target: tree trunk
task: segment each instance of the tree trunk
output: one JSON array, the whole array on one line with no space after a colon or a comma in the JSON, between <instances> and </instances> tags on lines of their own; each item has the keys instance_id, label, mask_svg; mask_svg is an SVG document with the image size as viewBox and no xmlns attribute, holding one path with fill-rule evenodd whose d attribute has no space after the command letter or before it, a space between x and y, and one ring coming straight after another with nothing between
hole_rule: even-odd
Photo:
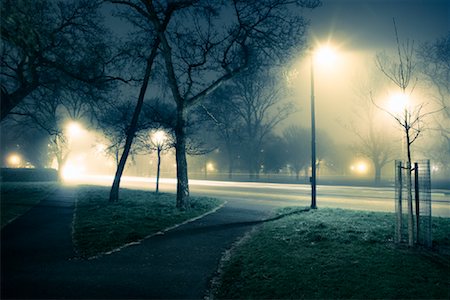
<instances>
[{"instance_id":1,"label":"tree trunk","mask_svg":"<svg viewBox=\"0 0 450 300\"><path fill-rule=\"evenodd\" d=\"M408 245L413 247L414 243L414 217L413 212L412 193L412 189L411 166L411 152L410 145L411 147L408 123L406 123L406 136L407 158L407 166L406 164L407 172L407 176L406 180L407 188L407 196L408 218Z\"/></svg>"},{"instance_id":2,"label":"tree trunk","mask_svg":"<svg viewBox=\"0 0 450 300\"><path fill-rule=\"evenodd\" d=\"M228 179L232 180L232 176L234 164L233 150L230 142L227 141L226 150L227 148L228 166Z\"/></svg>"},{"instance_id":3,"label":"tree trunk","mask_svg":"<svg viewBox=\"0 0 450 300\"><path fill-rule=\"evenodd\" d=\"M59 183L60 182L63 180L62 167L63 169L63 160L61 156L62 155L57 154L56 157L57 162L58 166L57 173Z\"/></svg>"},{"instance_id":4,"label":"tree trunk","mask_svg":"<svg viewBox=\"0 0 450 300\"><path fill-rule=\"evenodd\" d=\"M158 147L157 152L157 167L156 184L156 193L160 192L159 191L159 184L160 172L161 156L161 149L162 148Z\"/></svg>"},{"instance_id":5,"label":"tree trunk","mask_svg":"<svg viewBox=\"0 0 450 300\"><path fill-rule=\"evenodd\" d=\"M379 185L381 181L381 167L379 163L375 163L374 166L375 169L374 180L375 185Z\"/></svg>"},{"instance_id":6,"label":"tree trunk","mask_svg":"<svg viewBox=\"0 0 450 300\"><path fill-rule=\"evenodd\" d=\"M177 188L177 194L176 207L181 210L189 209L190 204L189 201L189 194L188 175L187 171L186 148L186 138L184 122L184 109L183 105L177 105L177 121L175 131L176 141L175 150L176 148Z\"/></svg>"},{"instance_id":7,"label":"tree trunk","mask_svg":"<svg viewBox=\"0 0 450 300\"><path fill-rule=\"evenodd\" d=\"M231 181L233 174L232 176L233 172L233 163L231 155L229 155L228 171L228 179L230 179Z\"/></svg>"},{"instance_id":8,"label":"tree trunk","mask_svg":"<svg viewBox=\"0 0 450 300\"><path fill-rule=\"evenodd\" d=\"M147 60L143 83L142 84L137 102L130 125L126 134L126 139L125 143L124 150L121 157L116 171L113 183L110 193L109 202L114 202L118 201L119 197L119 189L121 177L123 173L126 163L131 147L137 128L138 120L143 104L150 77L152 66L157 53L157 49L159 45L159 40L157 40L154 45L151 53Z\"/></svg>"}]
</instances>

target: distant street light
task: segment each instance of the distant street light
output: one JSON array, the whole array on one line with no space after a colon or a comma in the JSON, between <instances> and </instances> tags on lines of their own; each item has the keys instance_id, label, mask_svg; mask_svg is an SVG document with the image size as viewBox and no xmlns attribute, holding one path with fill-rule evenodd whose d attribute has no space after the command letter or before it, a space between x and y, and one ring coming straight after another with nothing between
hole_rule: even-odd
<instances>
[{"instance_id":1,"label":"distant street light","mask_svg":"<svg viewBox=\"0 0 450 300\"><path fill-rule=\"evenodd\" d=\"M311 105L311 176L310 180L311 184L311 209L317 209L316 194L316 187L317 183L316 178L316 138L315 115L315 104L314 81L314 70L315 58L322 63L328 64L334 61L335 57L335 52L331 47L327 45L315 49L311 48L310 51L310 60L311 92L311 99L310 97Z\"/></svg>"},{"instance_id":2,"label":"distant street light","mask_svg":"<svg viewBox=\"0 0 450 300\"><path fill-rule=\"evenodd\" d=\"M66 125L67 135L70 138L74 138L79 137L83 134L83 130L80 124L74 121L72 121Z\"/></svg>"},{"instance_id":3,"label":"distant street light","mask_svg":"<svg viewBox=\"0 0 450 300\"><path fill-rule=\"evenodd\" d=\"M8 156L7 161L10 167L17 168L18 168L22 161L21 157L17 154L16 153L12 153Z\"/></svg>"}]
</instances>

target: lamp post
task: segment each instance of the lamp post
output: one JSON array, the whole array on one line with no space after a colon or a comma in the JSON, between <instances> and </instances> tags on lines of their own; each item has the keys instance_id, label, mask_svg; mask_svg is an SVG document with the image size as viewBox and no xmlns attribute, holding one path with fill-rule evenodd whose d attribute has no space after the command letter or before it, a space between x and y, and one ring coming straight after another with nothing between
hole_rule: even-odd
<instances>
[{"instance_id":1,"label":"lamp post","mask_svg":"<svg viewBox=\"0 0 450 300\"><path fill-rule=\"evenodd\" d=\"M315 58L319 59L322 63L330 64L334 60L335 56L335 52L333 48L328 45L324 45L316 49L310 47L310 60L311 94L310 98L311 104L311 175L310 179L311 185L311 209L317 209L316 194L316 187L317 183L316 170L317 167L316 162L316 145L315 104L314 79L314 70Z\"/></svg>"},{"instance_id":2,"label":"lamp post","mask_svg":"<svg viewBox=\"0 0 450 300\"><path fill-rule=\"evenodd\" d=\"M313 49L310 49L310 54L311 52L310 59L311 59L310 63L310 67L311 87L310 85L311 93L310 99L311 111L311 175L310 179L311 187L311 209L317 209L316 198L316 145L315 110L315 106L314 83L314 53Z\"/></svg>"}]
</instances>

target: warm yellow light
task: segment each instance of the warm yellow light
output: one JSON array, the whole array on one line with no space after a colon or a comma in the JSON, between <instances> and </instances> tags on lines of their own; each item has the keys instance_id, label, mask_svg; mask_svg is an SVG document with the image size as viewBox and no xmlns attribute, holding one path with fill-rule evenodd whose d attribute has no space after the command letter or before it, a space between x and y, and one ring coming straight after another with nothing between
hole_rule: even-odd
<instances>
[{"instance_id":1,"label":"warm yellow light","mask_svg":"<svg viewBox=\"0 0 450 300\"><path fill-rule=\"evenodd\" d=\"M71 162L67 162L69 163L66 163L62 170L62 176L64 180L73 180L79 178L84 173L85 169L85 167L84 166L79 164L75 164Z\"/></svg>"},{"instance_id":2,"label":"warm yellow light","mask_svg":"<svg viewBox=\"0 0 450 300\"><path fill-rule=\"evenodd\" d=\"M13 153L9 155L7 159L8 164L12 167L18 167L21 163L22 159L21 158L18 154L14 153Z\"/></svg>"},{"instance_id":3,"label":"warm yellow light","mask_svg":"<svg viewBox=\"0 0 450 300\"><path fill-rule=\"evenodd\" d=\"M357 168L356 168L359 174L360 173L366 173L368 168L366 164L362 162L360 162L357 166Z\"/></svg>"},{"instance_id":4,"label":"warm yellow light","mask_svg":"<svg viewBox=\"0 0 450 300\"><path fill-rule=\"evenodd\" d=\"M329 65L333 64L336 60L336 51L332 46L328 45L324 45L316 49L315 54L315 58L316 62L325 65Z\"/></svg>"},{"instance_id":5,"label":"warm yellow light","mask_svg":"<svg viewBox=\"0 0 450 300\"><path fill-rule=\"evenodd\" d=\"M206 166L207 167L207 171L213 171L215 170L214 165L212 162L208 162Z\"/></svg>"},{"instance_id":6,"label":"warm yellow light","mask_svg":"<svg viewBox=\"0 0 450 300\"><path fill-rule=\"evenodd\" d=\"M79 137L82 135L83 131L83 130L80 124L76 122L71 122L66 126L68 137L73 138Z\"/></svg>"},{"instance_id":7,"label":"warm yellow light","mask_svg":"<svg viewBox=\"0 0 450 300\"><path fill-rule=\"evenodd\" d=\"M368 164L366 162L360 161L355 164L350 166L350 170L356 173L361 174L366 174L369 168L368 169Z\"/></svg>"},{"instance_id":8,"label":"warm yellow light","mask_svg":"<svg viewBox=\"0 0 450 300\"><path fill-rule=\"evenodd\" d=\"M151 138L154 144L155 143L157 145L161 145L166 141L167 137L167 135L165 131L161 130L156 130L158 131L154 131L151 135Z\"/></svg>"},{"instance_id":9,"label":"warm yellow light","mask_svg":"<svg viewBox=\"0 0 450 300\"><path fill-rule=\"evenodd\" d=\"M389 112L394 113L400 113L404 111L407 107L409 100L409 99L408 95L398 92L399 93L394 93L390 95L388 103L388 108Z\"/></svg>"}]
</instances>

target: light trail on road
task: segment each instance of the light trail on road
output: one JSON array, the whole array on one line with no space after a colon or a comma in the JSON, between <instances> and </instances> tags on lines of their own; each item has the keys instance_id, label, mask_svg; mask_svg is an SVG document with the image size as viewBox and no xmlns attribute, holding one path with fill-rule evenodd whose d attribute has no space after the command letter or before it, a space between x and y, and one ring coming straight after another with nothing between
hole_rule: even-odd
<instances>
[{"instance_id":1,"label":"light trail on road","mask_svg":"<svg viewBox=\"0 0 450 300\"><path fill-rule=\"evenodd\" d=\"M195 180L189 180L190 192L192 196L204 196L220 198L230 201L242 203L246 205L254 205L272 207L299 206L310 206L310 185L304 184L291 184L223 181ZM345 186L319 185L317 189L317 200L318 207L324 207L371 211L394 212L394 187L367 187ZM432 190L432 216L450 217L450 190ZM122 176L121 187L128 188L155 191L155 178ZM67 182L71 184L88 184L110 186L113 180L113 176L105 176L89 175ZM176 178L160 178L160 192L174 193L176 189Z\"/></svg>"}]
</instances>

